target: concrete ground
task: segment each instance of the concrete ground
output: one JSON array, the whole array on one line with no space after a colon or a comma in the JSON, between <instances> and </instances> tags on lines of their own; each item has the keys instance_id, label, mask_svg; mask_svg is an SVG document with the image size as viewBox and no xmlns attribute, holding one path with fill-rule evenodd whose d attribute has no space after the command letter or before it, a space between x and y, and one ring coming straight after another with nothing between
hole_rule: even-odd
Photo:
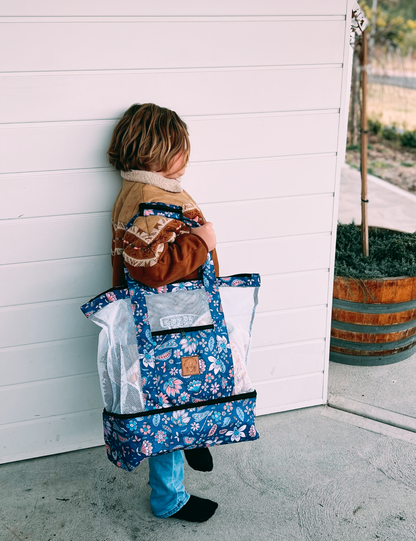
<instances>
[{"instance_id":1,"label":"concrete ground","mask_svg":"<svg viewBox=\"0 0 416 541\"><path fill-rule=\"evenodd\" d=\"M326 407L316 407L260 417L257 424L262 437L256 442L213 448L215 467L212 473L198 473L186 467L186 486L190 492L219 502L217 513L205 524L193 524L171 519L159 520L150 511L147 463L131 473L115 468L106 458L102 447L3 465L0 469L0 482L3 501L0 510L0 540L67 541L233 541L388 541L414 541L416 537L416 444L378 434L323 415Z\"/></svg>"},{"instance_id":2,"label":"concrete ground","mask_svg":"<svg viewBox=\"0 0 416 541\"><path fill-rule=\"evenodd\" d=\"M215 465L213 473L198 473L186 466L186 486L191 493L218 501L220 505L214 517L204 524L194 524L171 519L155 519L150 511L147 463L130 473L115 468L106 458L102 447L2 465L0 469L0 540L63 541L188 541L254 541L416 541L416 418L416 355L404 361L381 367L356 367L330 363L329 391L335 407L321 406L260 417L256 422L262 438L255 442L212 449ZM385 221L371 224L416 231L416 196L409 197L377 180L369 181L369 198L375 203L372 213ZM348 168L343 171L339 220L348 222L354 216L358 224L357 172Z\"/></svg>"}]
</instances>

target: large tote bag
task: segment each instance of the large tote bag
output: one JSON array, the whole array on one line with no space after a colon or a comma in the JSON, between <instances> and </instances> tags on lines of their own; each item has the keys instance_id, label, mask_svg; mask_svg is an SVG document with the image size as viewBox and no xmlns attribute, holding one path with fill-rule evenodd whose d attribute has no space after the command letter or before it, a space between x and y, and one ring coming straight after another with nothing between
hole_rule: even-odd
<instances>
[{"instance_id":1,"label":"large tote bag","mask_svg":"<svg viewBox=\"0 0 416 541\"><path fill-rule=\"evenodd\" d=\"M251 333L260 282L260 276L255 274L216 278L212 260L210 254L201 270L201 279L176 283L154 289L134 281L127 275L127 288L115 288L98 296L81 307L85 316L101 327L98 349L98 370L105 409L103 413L104 435L108 458L117 466L130 471L148 457L178 450L241 442L258 439L254 415L256 392L252 387L247 372ZM180 207L157 204L147 204L139 210L141 215L157 214L184 221Z\"/></svg>"}]
</instances>

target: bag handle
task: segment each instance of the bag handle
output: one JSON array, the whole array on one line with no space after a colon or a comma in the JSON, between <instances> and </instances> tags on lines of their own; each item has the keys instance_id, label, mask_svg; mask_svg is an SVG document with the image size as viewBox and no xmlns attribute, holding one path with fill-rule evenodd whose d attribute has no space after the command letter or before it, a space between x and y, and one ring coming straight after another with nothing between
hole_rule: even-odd
<instances>
[{"instance_id":1,"label":"bag handle","mask_svg":"<svg viewBox=\"0 0 416 541\"><path fill-rule=\"evenodd\" d=\"M196 221L183 216L183 210L181 206L167 204L160 202L148 202L144 203L140 203L138 211L126 225L126 230L132 226L136 218L140 216L152 216L150 215L162 216L177 220L182 222L189 227L198 227L202 225ZM205 289L212 295L215 282L216 279L214 266L211 254L208 252L206 262L200 267L201 277L203 281Z\"/></svg>"}]
</instances>

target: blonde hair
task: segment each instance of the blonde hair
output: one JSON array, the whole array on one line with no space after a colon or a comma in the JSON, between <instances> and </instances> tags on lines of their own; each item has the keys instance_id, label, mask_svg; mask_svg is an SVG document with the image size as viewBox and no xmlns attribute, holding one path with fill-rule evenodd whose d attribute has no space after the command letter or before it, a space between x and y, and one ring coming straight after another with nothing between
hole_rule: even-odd
<instances>
[{"instance_id":1,"label":"blonde hair","mask_svg":"<svg viewBox=\"0 0 416 541\"><path fill-rule=\"evenodd\" d=\"M168 171L178 153L183 153L183 162L178 165L179 170L188 163L190 154L190 144L187 126L174 111L148 103L146 104L134 104L125 112L115 127L107 154L111 165L121 171L137 170L158 171Z\"/></svg>"}]
</instances>

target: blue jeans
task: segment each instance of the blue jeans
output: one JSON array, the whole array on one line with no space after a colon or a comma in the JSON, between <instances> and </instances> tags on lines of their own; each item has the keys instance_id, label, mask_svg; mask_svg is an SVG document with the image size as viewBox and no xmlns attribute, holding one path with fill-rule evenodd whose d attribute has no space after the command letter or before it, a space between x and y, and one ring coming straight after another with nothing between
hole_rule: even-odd
<instances>
[{"instance_id":1,"label":"blue jeans","mask_svg":"<svg viewBox=\"0 0 416 541\"><path fill-rule=\"evenodd\" d=\"M183 484L184 474L184 455L180 450L170 453L149 458L149 483L151 487L150 503L154 515L159 518L167 518L181 509L187 502L190 496L186 491Z\"/></svg>"}]
</instances>

